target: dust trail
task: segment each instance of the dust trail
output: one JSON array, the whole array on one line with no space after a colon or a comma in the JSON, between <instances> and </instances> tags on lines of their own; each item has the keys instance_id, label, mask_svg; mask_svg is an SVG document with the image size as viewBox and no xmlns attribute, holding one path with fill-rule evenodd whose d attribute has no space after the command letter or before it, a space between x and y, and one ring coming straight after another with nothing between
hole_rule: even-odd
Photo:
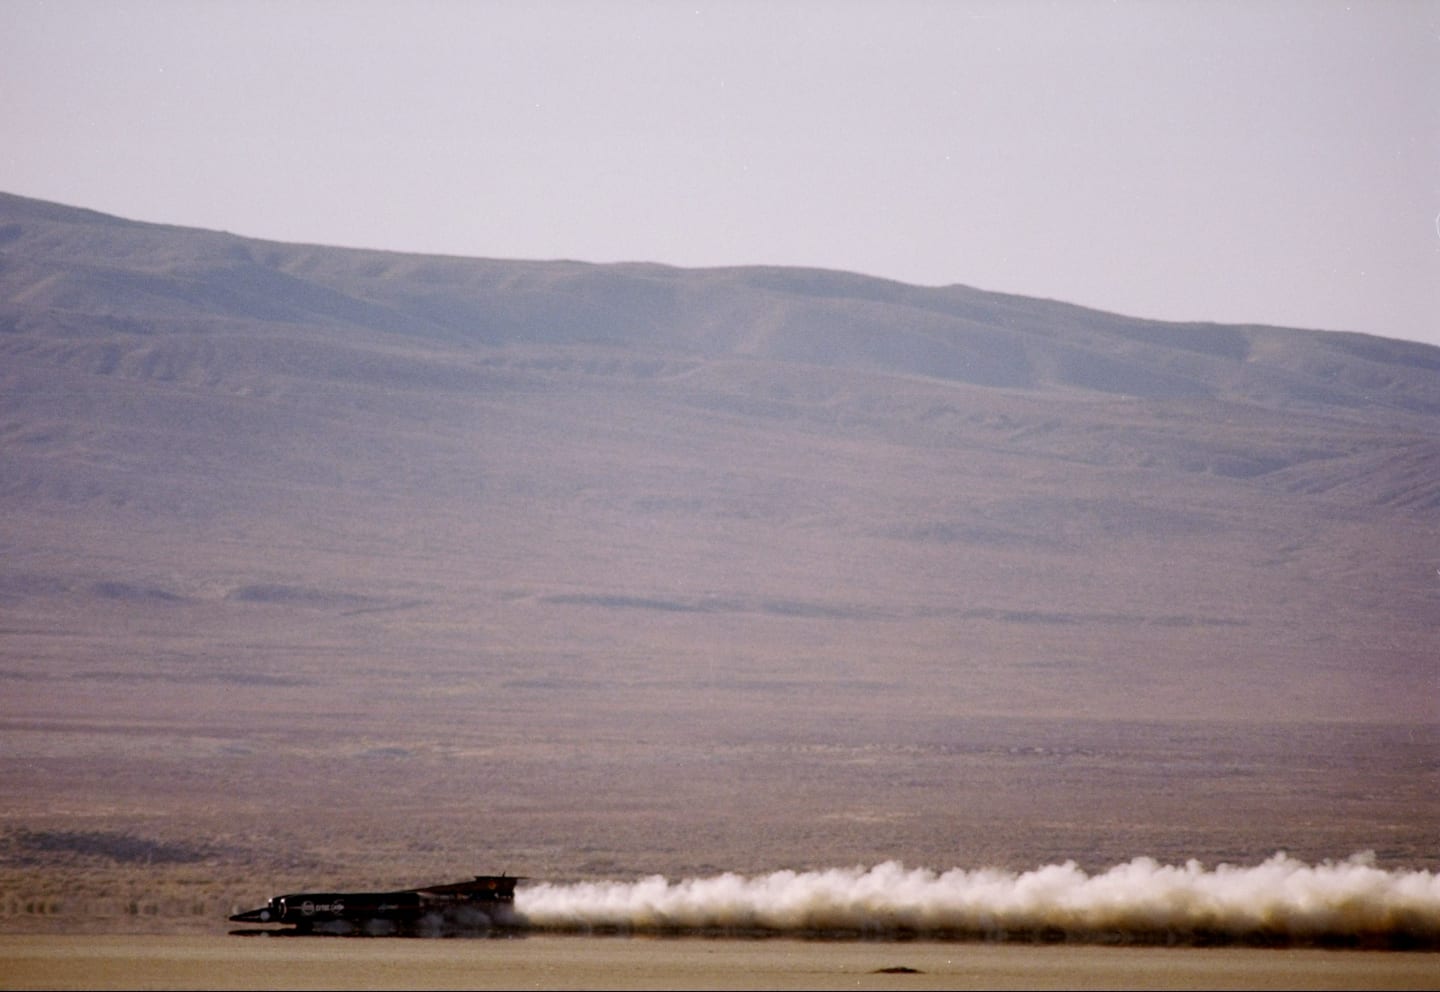
<instances>
[{"instance_id":1,"label":"dust trail","mask_svg":"<svg viewBox=\"0 0 1440 992\"><path fill-rule=\"evenodd\" d=\"M1091 876L1070 861L1020 873L992 869L935 871L886 862L876 866L801 872L785 871L750 877L730 874L672 882L658 875L637 881L531 885L518 893L515 908L526 927L547 931L905 937L1189 943L1329 944L1343 946L1440 947L1440 875L1425 871L1393 871L1376 868L1372 853L1312 866L1281 853L1255 866L1207 868L1193 860L1177 867L1141 857Z\"/></svg>"}]
</instances>

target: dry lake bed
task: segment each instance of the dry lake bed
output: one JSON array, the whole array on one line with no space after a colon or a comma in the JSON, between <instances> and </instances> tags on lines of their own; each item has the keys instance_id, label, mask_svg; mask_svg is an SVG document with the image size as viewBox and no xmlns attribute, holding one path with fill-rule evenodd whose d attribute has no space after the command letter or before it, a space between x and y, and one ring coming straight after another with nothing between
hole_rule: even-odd
<instances>
[{"instance_id":1,"label":"dry lake bed","mask_svg":"<svg viewBox=\"0 0 1440 992\"><path fill-rule=\"evenodd\" d=\"M1179 989L1419 989L1440 987L1440 955L1433 953L1221 948L1118 947L889 941L820 941L536 936L517 939L407 940L383 939L0 935L0 986L17 989L390 989L690 989L1174 988Z\"/></svg>"}]
</instances>

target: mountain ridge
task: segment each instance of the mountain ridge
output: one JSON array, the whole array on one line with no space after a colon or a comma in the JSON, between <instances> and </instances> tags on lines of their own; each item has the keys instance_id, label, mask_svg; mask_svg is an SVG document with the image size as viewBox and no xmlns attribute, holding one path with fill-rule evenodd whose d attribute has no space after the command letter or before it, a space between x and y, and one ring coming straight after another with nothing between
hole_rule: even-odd
<instances>
[{"instance_id":1,"label":"mountain ridge","mask_svg":"<svg viewBox=\"0 0 1440 992\"><path fill-rule=\"evenodd\" d=\"M84 311L88 286L111 318L157 308L177 319L229 319L331 324L392 333L452 335L490 345L522 340L558 343L683 347L701 354L733 354L927 375L975 385L1018 388L1052 385L1120 395L1165 397L1226 395L1225 378L1250 363L1290 402L1348 405L1376 403L1427 412L1440 411L1440 385L1414 371L1440 369L1440 348L1345 332L1142 320L1050 300L1035 300L956 285L931 288L830 270L765 266L685 269L653 263L515 262L264 242L229 234L147 224L0 195L0 241L39 271L9 262L0 284L7 301L62 312ZM124 231L124 251L109 239L33 233L36 223ZM1318 366L1331 353L1361 360L1356 381L1336 381ZM1297 336L1313 346L1303 364L1291 355ZM1267 401L1253 388L1245 399ZM194 250L179 252L177 237Z\"/></svg>"},{"instance_id":2,"label":"mountain ridge","mask_svg":"<svg viewBox=\"0 0 1440 992\"><path fill-rule=\"evenodd\" d=\"M430 874L490 843L536 875L828 866L884 855L919 864L1033 865L1057 857L1111 865L1141 852L1163 858L1342 857L1370 847L1404 863L1433 865L1440 490L1440 348L1350 333L1150 321L960 287L927 288L822 270L483 260L290 245L128 221L0 195L0 731L1 825L13 838L76 830L203 846L245 877L302 863Z\"/></svg>"}]
</instances>

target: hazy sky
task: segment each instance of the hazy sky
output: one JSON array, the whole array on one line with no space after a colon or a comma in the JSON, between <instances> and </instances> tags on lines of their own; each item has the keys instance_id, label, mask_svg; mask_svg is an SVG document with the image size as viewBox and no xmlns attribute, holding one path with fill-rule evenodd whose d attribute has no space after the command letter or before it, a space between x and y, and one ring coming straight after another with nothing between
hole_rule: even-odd
<instances>
[{"instance_id":1,"label":"hazy sky","mask_svg":"<svg viewBox=\"0 0 1440 992\"><path fill-rule=\"evenodd\" d=\"M1023 2L784 0L750 2L318 0L0 0L0 190L146 219L275 239L488 257L658 261L683 266L771 263L846 269L921 284L961 283L1148 316L1352 330L1440 343L1440 2L1201 0Z\"/></svg>"}]
</instances>

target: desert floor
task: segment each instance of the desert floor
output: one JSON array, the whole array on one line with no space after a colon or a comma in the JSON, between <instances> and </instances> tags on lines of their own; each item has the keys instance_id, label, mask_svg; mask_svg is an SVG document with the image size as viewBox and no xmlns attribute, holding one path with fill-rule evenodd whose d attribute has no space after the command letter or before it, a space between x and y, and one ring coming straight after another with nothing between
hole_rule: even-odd
<instances>
[{"instance_id":1,"label":"desert floor","mask_svg":"<svg viewBox=\"0 0 1440 992\"><path fill-rule=\"evenodd\" d=\"M52 936L0 936L0 985L6 988L89 989L345 988L350 989L547 988L551 989L826 988L913 989L960 988L1388 989L1433 988L1440 983L1440 956L1432 953L1193 948L992 945L967 943L557 937L492 940L369 940L212 937Z\"/></svg>"}]
</instances>

